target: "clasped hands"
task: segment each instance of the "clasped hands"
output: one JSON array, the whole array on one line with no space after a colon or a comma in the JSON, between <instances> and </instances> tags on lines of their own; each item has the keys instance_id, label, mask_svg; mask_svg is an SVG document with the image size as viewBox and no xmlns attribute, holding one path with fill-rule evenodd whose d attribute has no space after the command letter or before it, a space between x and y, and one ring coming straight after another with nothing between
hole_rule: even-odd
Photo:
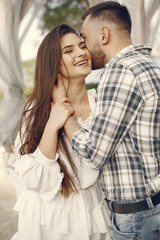
<instances>
[{"instance_id":1,"label":"clasped hands","mask_svg":"<svg viewBox=\"0 0 160 240\"><path fill-rule=\"evenodd\" d=\"M51 110L49 119L50 119L54 127L58 130L64 126L67 120L70 116L74 114L74 110L71 104L71 103L70 99L66 97L66 91L63 83L63 79L61 75L62 74L58 74L57 79L57 85L54 85L53 89L52 90L52 95Z\"/></svg>"}]
</instances>

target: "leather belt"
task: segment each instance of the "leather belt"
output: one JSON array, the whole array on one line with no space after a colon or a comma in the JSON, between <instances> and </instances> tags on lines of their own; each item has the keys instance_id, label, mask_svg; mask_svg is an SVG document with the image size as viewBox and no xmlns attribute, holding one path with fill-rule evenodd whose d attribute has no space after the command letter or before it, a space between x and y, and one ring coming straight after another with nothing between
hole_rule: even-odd
<instances>
[{"instance_id":1,"label":"leather belt","mask_svg":"<svg viewBox=\"0 0 160 240\"><path fill-rule=\"evenodd\" d=\"M122 214L126 214L139 212L147 210L149 210L149 207L146 200L141 201L133 203L127 203L121 204L113 202L110 201L106 199L107 204L110 210L110 206L111 204L112 211L116 213ZM154 206L158 205L160 202L160 192L155 195L151 197L151 198L153 205Z\"/></svg>"}]
</instances>

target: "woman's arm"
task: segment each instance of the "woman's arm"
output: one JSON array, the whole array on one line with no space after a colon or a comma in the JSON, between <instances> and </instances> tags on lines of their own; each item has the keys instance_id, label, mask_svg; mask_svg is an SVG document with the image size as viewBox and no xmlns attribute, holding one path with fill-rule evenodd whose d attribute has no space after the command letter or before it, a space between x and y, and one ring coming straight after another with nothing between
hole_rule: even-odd
<instances>
[{"instance_id":1,"label":"woman's arm","mask_svg":"<svg viewBox=\"0 0 160 240\"><path fill-rule=\"evenodd\" d=\"M73 111L73 110L67 98L65 98L60 102L52 106L48 122L47 123L45 129L38 147L37 147L33 153L21 155L19 151L22 143L18 133L14 146L14 151L16 160L15 167L15 171L17 175L18 182L21 182L22 189L34 191L38 194L40 198L49 200L53 199L57 192L61 189L61 185L64 177L59 165L57 161L58 157L58 153L56 155L58 130L62 127L66 120Z\"/></svg>"},{"instance_id":2,"label":"woman's arm","mask_svg":"<svg viewBox=\"0 0 160 240\"><path fill-rule=\"evenodd\" d=\"M50 116L46 125L40 142L38 147L45 156L50 159L55 159L56 155L57 146L58 134L59 129L63 127L69 116L75 112L70 104L70 100L68 98L64 97L63 99L53 105L53 103L52 102Z\"/></svg>"}]
</instances>

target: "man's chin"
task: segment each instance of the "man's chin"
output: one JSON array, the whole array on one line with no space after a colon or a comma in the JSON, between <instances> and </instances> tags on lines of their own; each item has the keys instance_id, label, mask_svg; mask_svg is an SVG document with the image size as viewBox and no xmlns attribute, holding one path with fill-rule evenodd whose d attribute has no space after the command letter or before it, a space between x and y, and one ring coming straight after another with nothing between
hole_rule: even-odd
<instances>
[{"instance_id":1,"label":"man's chin","mask_svg":"<svg viewBox=\"0 0 160 240\"><path fill-rule=\"evenodd\" d=\"M92 70L96 70L104 68L104 65L92 65Z\"/></svg>"},{"instance_id":2,"label":"man's chin","mask_svg":"<svg viewBox=\"0 0 160 240\"><path fill-rule=\"evenodd\" d=\"M96 59L92 58L92 70L97 70L103 68L104 68L105 65L104 64L102 61L102 59L99 59L99 62L98 59Z\"/></svg>"}]
</instances>

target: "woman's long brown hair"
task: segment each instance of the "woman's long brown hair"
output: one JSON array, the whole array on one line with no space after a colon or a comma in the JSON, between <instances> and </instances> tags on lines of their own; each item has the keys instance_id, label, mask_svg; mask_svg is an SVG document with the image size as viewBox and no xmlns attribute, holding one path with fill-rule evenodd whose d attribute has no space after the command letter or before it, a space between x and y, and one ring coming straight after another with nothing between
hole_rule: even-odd
<instances>
[{"instance_id":1,"label":"woman's long brown hair","mask_svg":"<svg viewBox=\"0 0 160 240\"><path fill-rule=\"evenodd\" d=\"M38 50L36 61L34 84L33 90L26 102L23 114L21 119L20 126L20 133L22 144L20 151L21 155L32 153L34 152L38 145L42 136L44 129L49 117L51 108L51 102L53 85L56 84L58 74L62 56L61 51L61 37L68 33L73 33L77 35L76 31L71 27L65 24L57 26L49 32L42 42ZM64 178L62 184L62 193L67 197L71 191L77 191L75 184L66 167L63 161L59 157L58 161L61 169L64 175ZM58 138L59 140L58 145L58 149L60 149L65 153L75 175L77 173L76 169L62 135L62 130L60 130ZM22 132L22 126L25 126L25 128Z\"/></svg>"}]
</instances>

